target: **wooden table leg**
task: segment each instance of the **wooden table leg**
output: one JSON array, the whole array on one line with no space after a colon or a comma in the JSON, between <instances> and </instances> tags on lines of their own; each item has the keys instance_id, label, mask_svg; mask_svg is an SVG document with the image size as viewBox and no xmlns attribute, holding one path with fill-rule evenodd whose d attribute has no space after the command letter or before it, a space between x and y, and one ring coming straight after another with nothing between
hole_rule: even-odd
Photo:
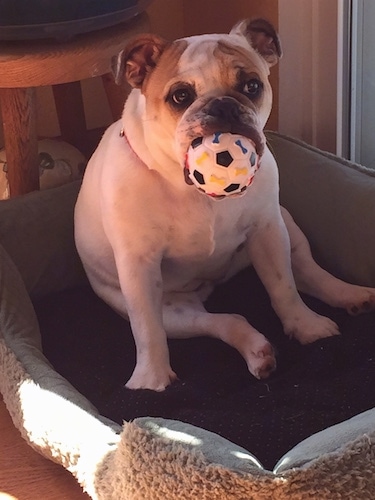
<instances>
[{"instance_id":1,"label":"wooden table leg","mask_svg":"<svg viewBox=\"0 0 375 500\"><path fill-rule=\"evenodd\" d=\"M7 158L9 192L11 197L24 194L39 189L39 168L36 123L36 115L35 92L35 88L4 88L0 90L0 100L2 115L4 134L4 139Z\"/></svg>"},{"instance_id":2,"label":"wooden table leg","mask_svg":"<svg viewBox=\"0 0 375 500\"><path fill-rule=\"evenodd\" d=\"M71 82L52 86L62 139L78 149L84 143L86 134L86 122L80 82Z\"/></svg>"}]
</instances>

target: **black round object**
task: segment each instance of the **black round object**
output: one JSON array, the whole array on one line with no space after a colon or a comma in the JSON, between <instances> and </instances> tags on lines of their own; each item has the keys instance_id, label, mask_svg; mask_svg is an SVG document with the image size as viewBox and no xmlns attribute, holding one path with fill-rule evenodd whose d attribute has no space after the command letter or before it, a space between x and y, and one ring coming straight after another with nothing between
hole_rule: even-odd
<instances>
[{"instance_id":1,"label":"black round object","mask_svg":"<svg viewBox=\"0 0 375 500\"><path fill-rule=\"evenodd\" d=\"M152 0L0 0L0 40L21 40L47 38L66 39L78 34L105 28L128 20L141 12L150 4Z\"/></svg>"}]
</instances>

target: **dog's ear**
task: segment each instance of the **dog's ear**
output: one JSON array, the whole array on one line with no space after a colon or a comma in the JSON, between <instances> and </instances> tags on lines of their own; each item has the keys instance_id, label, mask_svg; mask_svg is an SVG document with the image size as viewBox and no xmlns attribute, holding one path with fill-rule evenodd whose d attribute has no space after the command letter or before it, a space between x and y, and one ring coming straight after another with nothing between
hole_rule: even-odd
<instances>
[{"instance_id":1,"label":"dog's ear","mask_svg":"<svg viewBox=\"0 0 375 500\"><path fill-rule=\"evenodd\" d=\"M247 39L250 44L267 62L271 66L275 65L282 55L282 51L280 41L277 32L271 23L264 19L255 19L253 20L245 20L241 21L234 26L230 33L242 35Z\"/></svg>"},{"instance_id":2,"label":"dog's ear","mask_svg":"<svg viewBox=\"0 0 375 500\"><path fill-rule=\"evenodd\" d=\"M131 86L135 88L141 88L146 77L155 67L160 56L168 44L164 39L151 34L139 35L132 39L120 53L112 59L112 70L117 84L121 84L126 79Z\"/></svg>"}]
</instances>

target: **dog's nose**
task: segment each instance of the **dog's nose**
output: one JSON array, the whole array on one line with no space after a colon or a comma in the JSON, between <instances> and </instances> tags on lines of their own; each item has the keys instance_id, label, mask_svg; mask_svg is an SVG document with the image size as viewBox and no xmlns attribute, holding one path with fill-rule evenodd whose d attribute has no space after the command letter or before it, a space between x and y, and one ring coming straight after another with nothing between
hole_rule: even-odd
<instances>
[{"instance_id":1,"label":"dog's nose","mask_svg":"<svg viewBox=\"0 0 375 500\"><path fill-rule=\"evenodd\" d=\"M233 99L229 97L221 97L213 100L210 105L209 114L213 117L217 118L226 123L233 123L239 119L240 114L237 102Z\"/></svg>"},{"instance_id":2,"label":"dog's nose","mask_svg":"<svg viewBox=\"0 0 375 500\"><path fill-rule=\"evenodd\" d=\"M265 143L264 136L261 131L260 126L255 111L245 107L236 99L229 96L217 97L210 101L204 110L208 119L205 126L205 134L209 135L218 131L225 133L240 134L252 140L255 145L257 154L261 157L264 151Z\"/></svg>"}]
</instances>

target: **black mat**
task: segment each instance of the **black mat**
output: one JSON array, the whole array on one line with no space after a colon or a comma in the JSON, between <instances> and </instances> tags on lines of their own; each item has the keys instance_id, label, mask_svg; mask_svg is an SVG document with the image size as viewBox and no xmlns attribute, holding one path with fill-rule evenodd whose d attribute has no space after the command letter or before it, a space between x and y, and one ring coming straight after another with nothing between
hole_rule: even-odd
<instances>
[{"instance_id":1,"label":"black mat","mask_svg":"<svg viewBox=\"0 0 375 500\"><path fill-rule=\"evenodd\" d=\"M87 287L52 295L35 305L42 333L45 353L56 369L97 406L101 413L119 423L140 416L158 416L185 421L215 432L244 447L256 455L266 468L272 469L279 458L293 446L313 433L375 406L375 313L354 318L340 310L334 309L308 297L304 297L307 304L315 310L334 319L340 326L342 336L322 340L308 346L302 346L284 336L279 322L272 310L266 292L253 271L248 269L215 291L207 304L208 310L240 313L269 338L277 350L278 368L274 375L266 381L258 381L249 374L244 361L234 349L217 340L205 338L170 341L171 364L181 379L162 393L147 391L131 391L124 388L124 384L131 375L135 361L134 343L128 323L117 315Z\"/></svg>"}]
</instances>

